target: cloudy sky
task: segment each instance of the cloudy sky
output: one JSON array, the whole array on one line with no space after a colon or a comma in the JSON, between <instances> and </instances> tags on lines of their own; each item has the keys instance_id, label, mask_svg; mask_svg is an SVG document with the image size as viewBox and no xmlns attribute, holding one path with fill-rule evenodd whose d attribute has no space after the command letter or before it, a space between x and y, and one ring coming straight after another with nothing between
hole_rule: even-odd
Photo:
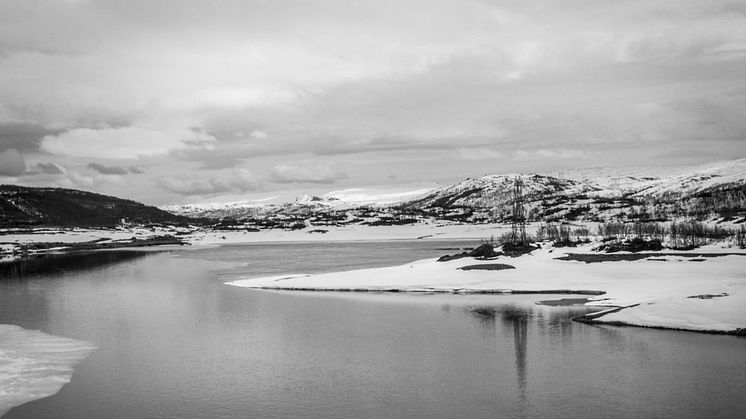
<instances>
[{"instance_id":1,"label":"cloudy sky","mask_svg":"<svg viewBox=\"0 0 746 419\"><path fill-rule=\"evenodd\" d=\"M64 186L107 193L155 204L334 190L354 187L402 187L430 182L448 183L488 173L546 171L575 167L691 164L746 156L746 5L745 1L697 0L545 0L444 0L236 0L0 0L0 183Z\"/></svg>"}]
</instances>

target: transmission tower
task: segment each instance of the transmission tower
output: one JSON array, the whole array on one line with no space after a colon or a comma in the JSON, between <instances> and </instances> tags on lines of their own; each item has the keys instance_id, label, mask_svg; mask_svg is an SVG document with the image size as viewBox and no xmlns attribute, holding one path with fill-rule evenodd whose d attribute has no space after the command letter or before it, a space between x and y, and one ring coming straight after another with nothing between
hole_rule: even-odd
<instances>
[{"instance_id":1,"label":"transmission tower","mask_svg":"<svg viewBox=\"0 0 746 419\"><path fill-rule=\"evenodd\" d=\"M526 237L525 228L526 220L524 208L524 199L522 190L523 188L523 182L520 176L518 176L514 179L513 196L513 204L512 223L511 238L513 243L526 243Z\"/></svg>"}]
</instances>

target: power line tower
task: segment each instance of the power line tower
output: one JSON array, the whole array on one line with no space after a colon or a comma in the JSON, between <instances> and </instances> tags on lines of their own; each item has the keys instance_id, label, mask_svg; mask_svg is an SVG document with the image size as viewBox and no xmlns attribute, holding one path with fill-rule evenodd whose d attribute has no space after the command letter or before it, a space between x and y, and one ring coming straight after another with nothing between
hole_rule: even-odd
<instances>
[{"instance_id":1,"label":"power line tower","mask_svg":"<svg viewBox=\"0 0 746 419\"><path fill-rule=\"evenodd\" d=\"M513 243L526 243L526 237L525 228L526 220L524 206L524 199L522 190L523 188L523 182L521 177L517 176L514 180L513 191L513 203L511 239Z\"/></svg>"}]
</instances>

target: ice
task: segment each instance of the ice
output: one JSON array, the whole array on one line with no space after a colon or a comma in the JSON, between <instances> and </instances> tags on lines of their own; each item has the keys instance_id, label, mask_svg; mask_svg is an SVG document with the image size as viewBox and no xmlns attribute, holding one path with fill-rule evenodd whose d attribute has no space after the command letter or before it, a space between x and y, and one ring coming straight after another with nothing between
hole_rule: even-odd
<instances>
[{"instance_id":1,"label":"ice","mask_svg":"<svg viewBox=\"0 0 746 419\"><path fill-rule=\"evenodd\" d=\"M66 383L70 382L74 370L74 366L88 356L96 347L93 343L47 334L40 331L25 329L15 325L0 324L0 417L12 408L28 402L56 394Z\"/></svg>"}]
</instances>

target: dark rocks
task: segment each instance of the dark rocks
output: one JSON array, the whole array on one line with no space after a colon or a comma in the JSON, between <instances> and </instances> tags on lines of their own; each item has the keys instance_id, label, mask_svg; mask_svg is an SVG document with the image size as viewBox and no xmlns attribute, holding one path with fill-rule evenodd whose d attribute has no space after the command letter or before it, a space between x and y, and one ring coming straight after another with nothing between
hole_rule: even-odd
<instances>
[{"instance_id":1,"label":"dark rocks","mask_svg":"<svg viewBox=\"0 0 746 419\"><path fill-rule=\"evenodd\" d=\"M480 257L489 258L494 257L499 255L495 252L493 245L489 244L483 244L478 247L467 254L473 257Z\"/></svg>"},{"instance_id":2,"label":"dark rocks","mask_svg":"<svg viewBox=\"0 0 746 419\"><path fill-rule=\"evenodd\" d=\"M602 245L595 250L604 251L607 253L611 253L623 251L626 251L634 253L642 251L659 251L663 249L663 247L660 240L656 239L646 240L637 236L636 238L617 243L611 243Z\"/></svg>"},{"instance_id":3,"label":"dark rocks","mask_svg":"<svg viewBox=\"0 0 746 419\"><path fill-rule=\"evenodd\" d=\"M493 246L489 244L483 244L478 247L474 249L469 252L463 252L460 254L450 255L446 255L441 257L436 261L442 262L459 259L465 257L473 257L490 258L495 257L500 255L502 253L495 252Z\"/></svg>"}]
</instances>

